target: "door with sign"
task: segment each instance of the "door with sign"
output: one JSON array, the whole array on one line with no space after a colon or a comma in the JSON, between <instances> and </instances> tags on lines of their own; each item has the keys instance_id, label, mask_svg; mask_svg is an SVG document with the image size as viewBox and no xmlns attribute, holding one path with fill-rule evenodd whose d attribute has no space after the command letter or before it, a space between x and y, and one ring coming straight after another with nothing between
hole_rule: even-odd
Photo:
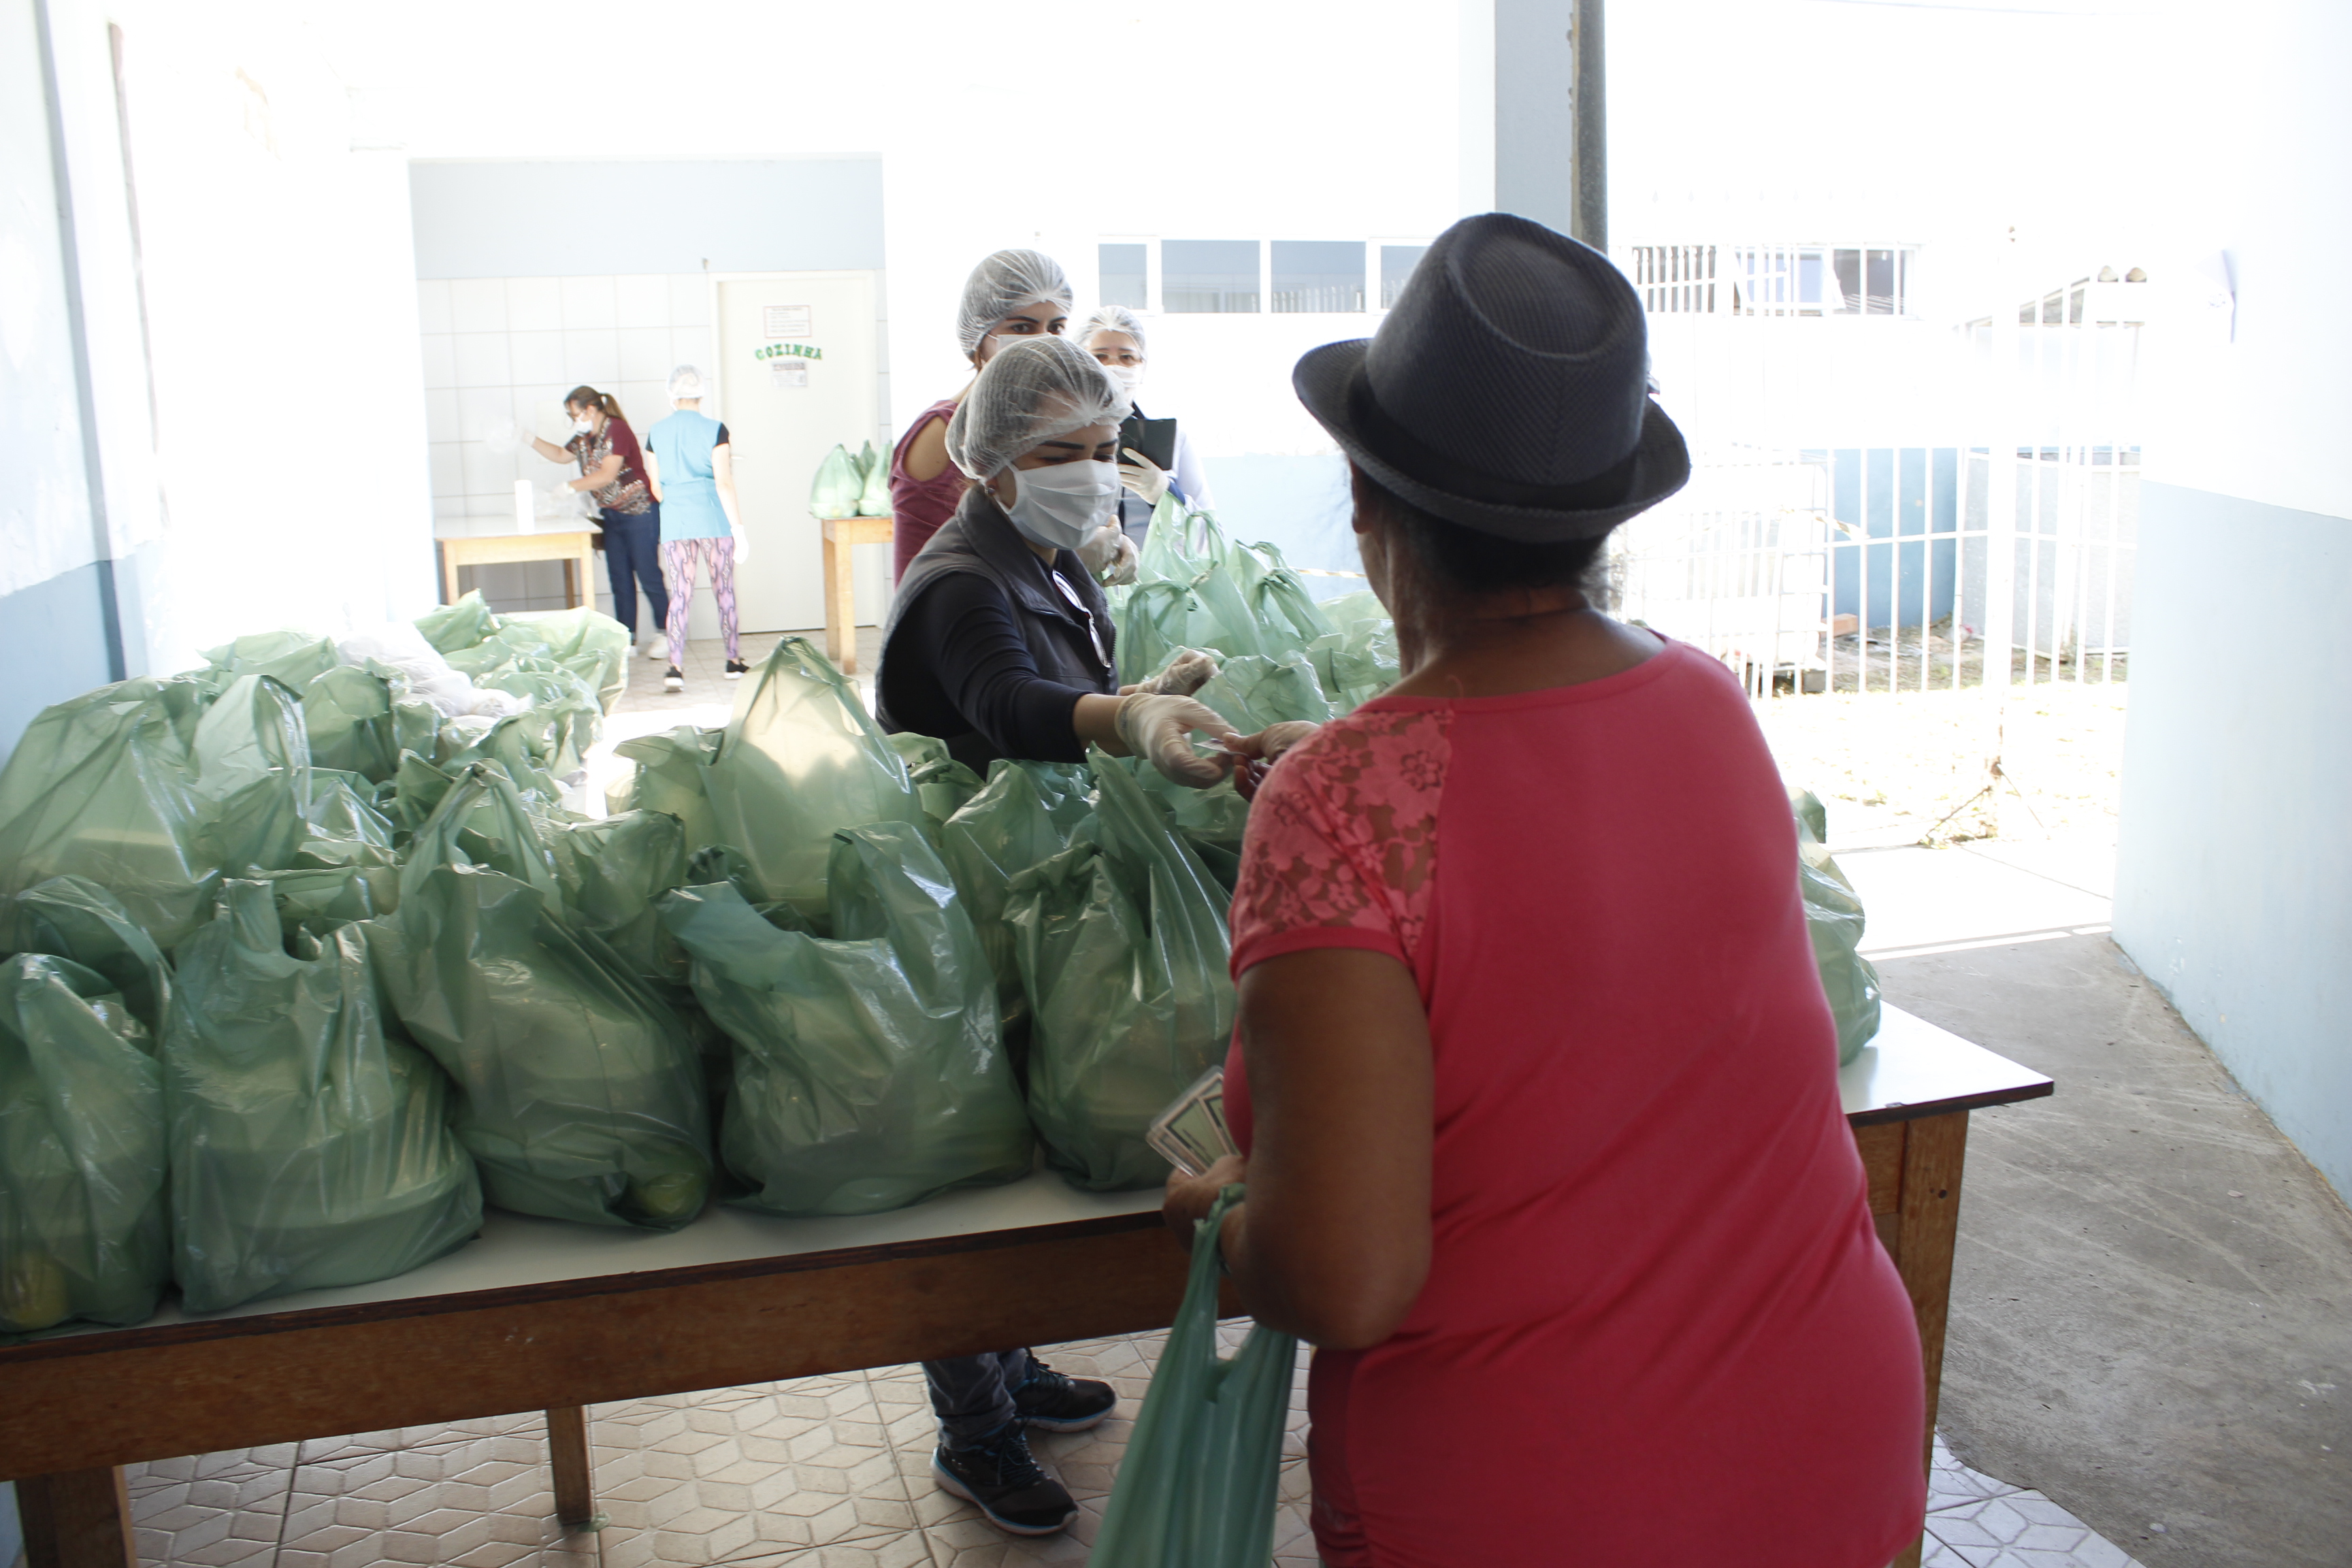
<instances>
[{"instance_id":1,"label":"door with sign","mask_svg":"<svg viewBox=\"0 0 2352 1568\"><path fill-rule=\"evenodd\" d=\"M824 625L821 525L809 514L808 495L817 467L836 443L856 456L868 440L879 444L877 276L866 270L735 275L717 282L716 345L719 362L720 416L728 425L742 518L752 549L737 574L740 623L745 633L816 628ZM887 608L887 545L860 548L856 585L858 618L872 625Z\"/></svg>"}]
</instances>

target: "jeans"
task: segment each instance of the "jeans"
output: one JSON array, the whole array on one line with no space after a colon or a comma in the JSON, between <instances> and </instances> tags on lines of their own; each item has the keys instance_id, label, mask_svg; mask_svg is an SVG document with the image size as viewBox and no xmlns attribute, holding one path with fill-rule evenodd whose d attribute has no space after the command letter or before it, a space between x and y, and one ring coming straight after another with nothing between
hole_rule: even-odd
<instances>
[{"instance_id":1,"label":"jeans","mask_svg":"<svg viewBox=\"0 0 2352 1568\"><path fill-rule=\"evenodd\" d=\"M967 1449L1008 1425L1017 1415L1013 1394L1028 1377L1031 1355L1026 1349L921 1363L946 1447Z\"/></svg>"},{"instance_id":2,"label":"jeans","mask_svg":"<svg viewBox=\"0 0 2352 1568\"><path fill-rule=\"evenodd\" d=\"M659 559L659 516L657 505L643 514L623 514L606 510L600 513L615 619L626 628L633 643L637 639L637 586L641 582L649 599L656 629L665 628L668 597Z\"/></svg>"}]
</instances>

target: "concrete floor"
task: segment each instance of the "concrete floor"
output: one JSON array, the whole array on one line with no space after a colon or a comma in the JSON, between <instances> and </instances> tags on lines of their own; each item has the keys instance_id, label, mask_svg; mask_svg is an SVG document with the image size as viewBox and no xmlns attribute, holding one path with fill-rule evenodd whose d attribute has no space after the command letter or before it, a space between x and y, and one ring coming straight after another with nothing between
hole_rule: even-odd
<instances>
[{"instance_id":1,"label":"concrete floor","mask_svg":"<svg viewBox=\"0 0 2352 1568\"><path fill-rule=\"evenodd\" d=\"M1979 850L1902 850L1841 857L1864 894L1887 997L1922 1016L2057 1079L2055 1097L1975 1115L1971 1131L1939 1424L1955 1455L1974 1468L2048 1495L2145 1563L2223 1568L2340 1568L2352 1563L2352 1215L2105 934L2100 847L2004 845Z\"/></svg>"}]
</instances>

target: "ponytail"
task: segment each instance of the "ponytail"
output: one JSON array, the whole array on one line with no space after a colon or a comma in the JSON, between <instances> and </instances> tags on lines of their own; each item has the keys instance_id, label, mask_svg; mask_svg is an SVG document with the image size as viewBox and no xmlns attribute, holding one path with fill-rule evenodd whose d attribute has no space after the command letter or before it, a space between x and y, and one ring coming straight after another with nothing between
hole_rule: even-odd
<instances>
[{"instance_id":1,"label":"ponytail","mask_svg":"<svg viewBox=\"0 0 2352 1568\"><path fill-rule=\"evenodd\" d=\"M626 423L617 400L610 395L600 393L591 386L582 384L564 395L563 403L565 407L597 408L610 419Z\"/></svg>"}]
</instances>

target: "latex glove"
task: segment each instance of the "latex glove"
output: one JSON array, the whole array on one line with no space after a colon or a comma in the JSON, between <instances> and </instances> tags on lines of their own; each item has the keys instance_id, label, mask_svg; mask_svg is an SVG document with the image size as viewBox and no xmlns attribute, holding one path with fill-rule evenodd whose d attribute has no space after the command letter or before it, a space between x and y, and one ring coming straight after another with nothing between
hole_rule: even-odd
<instances>
[{"instance_id":1,"label":"latex glove","mask_svg":"<svg viewBox=\"0 0 2352 1568\"><path fill-rule=\"evenodd\" d=\"M1253 735L1229 737L1225 744L1235 759L1235 790L1245 799L1251 799L1277 759L1318 732L1321 725L1309 721L1286 721L1271 725Z\"/></svg>"},{"instance_id":2,"label":"latex glove","mask_svg":"<svg viewBox=\"0 0 2352 1568\"><path fill-rule=\"evenodd\" d=\"M1081 542L1076 552L1083 565L1097 582L1108 585L1126 585L1136 581L1139 553L1133 542L1116 523L1100 526Z\"/></svg>"},{"instance_id":3,"label":"latex glove","mask_svg":"<svg viewBox=\"0 0 2352 1568\"><path fill-rule=\"evenodd\" d=\"M734 563L739 566L748 562L751 552L748 535L740 522L730 524L730 536L732 541Z\"/></svg>"},{"instance_id":4,"label":"latex glove","mask_svg":"<svg viewBox=\"0 0 2352 1568\"><path fill-rule=\"evenodd\" d=\"M524 434L519 422L509 417L493 422L484 434L485 443L493 453L501 455L511 454L520 446Z\"/></svg>"},{"instance_id":5,"label":"latex glove","mask_svg":"<svg viewBox=\"0 0 2352 1568\"><path fill-rule=\"evenodd\" d=\"M1232 754L1203 756L1193 750L1190 735L1198 731L1223 742L1238 737L1235 730L1215 711L1190 697L1139 692L1122 699L1115 719L1116 732L1132 754L1148 759L1166 778L1189 787L1208 788L1222 781L1234 765Z\"/></svg>"},{"instance_id":6,"label":"latex glove","mask_svg":"<svg viewBox=\"0 0 2352 1568\"><path fill-rule=\"evenodd\" d=\"M1123 484L1155 506L1169 488L1170 476L1145 456L1132 448L1122 448L1124 460L1118 465Z\"/></svg>"},{"instance_id":7,"label":"latex glove","mask_svg":"<svg viewBox=\"0 0 2352 1568\"><path fill-rule=\"evenodd\" d=\"M1185 647L1178 649L1175 657L1162 670L1136 688L1141 692L1191 697L1218 673L1219 664L1214 653Z\"/></svg>"}]
</instances>

